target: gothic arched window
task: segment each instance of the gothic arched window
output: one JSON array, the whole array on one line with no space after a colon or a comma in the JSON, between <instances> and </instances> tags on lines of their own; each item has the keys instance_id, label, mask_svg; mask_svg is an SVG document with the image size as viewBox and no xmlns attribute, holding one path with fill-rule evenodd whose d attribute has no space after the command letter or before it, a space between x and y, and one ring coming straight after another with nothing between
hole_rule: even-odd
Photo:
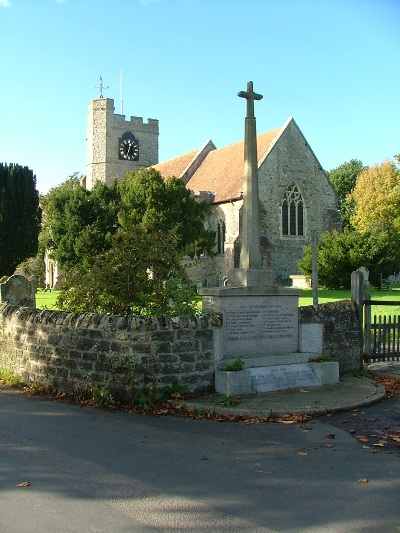
<instances>
[{"instance_id":1,"label":"gothic arched window","mask_svg":"<svg viewBox=\"0 0 400 533\"><path fill-rule=\"evenodd\" d=\"M304 236L304 208L302 196L296 184L292 183L286 190L283 198L281 211L282 219L281 218L282 226L282 236Z\"/></svg>"},{"instance_id":2,"label":"gothic arched window","mask_svg":"<svg viewBox=\"0 0 400 533\"><path fill-rule=\"evenodd\" d=\"M225 236L226 232L225 223L224 221L219 221L217 224L217 253L219 254L224 254Z\"/></svg>"}]
</instances>

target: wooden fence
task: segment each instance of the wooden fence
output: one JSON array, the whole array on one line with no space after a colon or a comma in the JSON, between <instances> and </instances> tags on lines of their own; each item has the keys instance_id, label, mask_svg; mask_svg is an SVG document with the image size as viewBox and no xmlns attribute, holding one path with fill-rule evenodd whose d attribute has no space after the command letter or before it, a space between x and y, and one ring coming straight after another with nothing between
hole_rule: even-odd
<instances>
[{"instance_id":1,"label":"wooden fence","mask_svg":"<svg viewBox=\"0 0 400 533\"><path fill-rule=\"evenodd\" d=\"M399 307L399 301L391 301L371 300L370 296L367 292L364 296L364 362L372 362L396 360L400 360L400 315L394 315L384 316L378 315L372 316L372 306L376 305L395 306Z\"/></svg>"},{"instance_id":2,"label":"wooden fence","mask_svg":"<svg viewBox=\"0 0 400 533\"><path fill-rule=\"evenodd\" d=\"M358 313L360 329L360 337L362 340L360 348L361 356L364 362L374 362L396 360L400 360L400 315L385 316L377 315L372 316L372 309L374 305L395 306L400 307L400 301L380 300L372 300L369 293L364 292L364 281L362 273L357 271L352 273L352 299L355 304Z\"/></svg>"}]
</instances>

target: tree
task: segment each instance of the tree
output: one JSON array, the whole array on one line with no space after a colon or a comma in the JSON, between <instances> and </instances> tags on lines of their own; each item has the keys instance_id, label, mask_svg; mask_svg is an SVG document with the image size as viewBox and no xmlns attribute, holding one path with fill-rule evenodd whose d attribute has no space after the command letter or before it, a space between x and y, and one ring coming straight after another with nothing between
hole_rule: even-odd
<instances>
[{"instance_id":1,"label":"tree","mask_svg":"<svg viewBox=\"0 0 400 533\"><path fill-rule=\"evenodd\" d=\"M111 188L97 181L91 192L84 189L78 179L74 177L49 192L45 201L45 226L48 230L47 247L53 250L53 255L67 274L78 265L90 266L94 257L111 248L111 238L120 226L127 227L140 227L150 235L153 232L169 233L174 232L177 237L177 247L181 255L193 255L205 252L211 254L215 241L215 233L204 228L204 220L210 204L203 202L197 202L185 186L182 180L173 178L164 183L160 174L153 169L143 169L136 173L127 173L123 181L114 180Z\"/></svg>"},{"instance_id":2,"label":"tree","mask_svg":"<svg viewBox=\"0 0 400 533\"><path fill-rule=\"evenodd\" d=\"M45 242L46 248L52 250L52 254L67 274L77 265L90 265L92 258L110 247L110 238L116 231L118 226L117 217L119 205L119 194L116 185L109 187L97 181L93 189L89 191L82 187L78 178L73 177L57 187L51 189L43 200Z\"/></svg>"},{"instance_id":3,"label":"tree","mask_svg":"<svg viewBox=\"0 0 400 533\"><path fill-rule=\"evenodd\" d=\"M38 240L41 224L41 210L39 204L39 194L36 188L36 177L28 167L23 167L17 164L0 164L0 275L12 275L19 263L35 255L38 250Z\"/></svg>"},{"instance_id":4,"label":"tree","mask_svg":"<svg viewBox=\"0 0 400 533\"><path fill-rule=\"evenodd\" d=\"M354 202L354 212L351 217L351 224L362 233L373 231L381 231L383 227L387 232L393 232L393 238L396 238L400 232L400 171L392 161L386 161L380 165L376 165L363 171L358 178L356 185L350 197L351 201Z\"/></svg>"},{"instance_id":5,"label":"tree","mask_svg":"<svg viewBox=\"0 0 400 533\"><path fill-rule=\"evenodd\" d=\"M215 244L215 232L205 229L204 220L210 209L210 204L204 201L200 202L196 201L191 192L186 187L183 180L172 177L165 182L159 172L151 168L146 168L136 172L127 173L123 181L119 182L122 208L119 214L119 221L123 226L127 224L139 225L147 231L176 232L178 239L177 245L182 255L198 255L205 253L212 255Z\"/></svg>"},{"instance_id":6,"label":"tree","mask_svg":"<svg viewBox=\"0 0 400 533\"><path fill-rule=\"evenodd\" d=\"M195 308L192 302L197 290L192 282L188 279L180 261L180 255L177 244L180 238L174 233L154 230L149 232L139 226L129 226L118 229L111 239L111 247L94 258L89 269L77 265L71 273L64 291L58 299L58 304L67 310L82 312L109 313L119 315L142 314L161 315L175 315L194 314Z\"/></svg>"},{"instance_id":7,"label":"tree","mask_svg":"<svg viewBox=\"0 0 400 533\"><path fill-rule=\"evenodd\" d=\"M334 188L338 196L337 207L341 215L343 228L350 226L350 218L354 208L354 201L350 200L349 196L352 192L357 182L358 177L365 167L363 165L361 161L353 159L349 162L345 163L334 169L328 172L328 177Z\"/></svg>"},{"instance_id":8,"label":"tree","mask_svg":"<svg viewBox=\"0 0 400 533\"><path fill-rule=\"evenodd\" d=\"M398 267L400 259L400 248L397 239L393 240L393 235L383 228L379 231L367 232L363 233L347 228L342 233L334 231L323 235L318 245L318 277L320 285L329 289L349 289L351 284L351 273L361 266L365 267L369 270L371 283L376 285L380 283L381 274L386 276L394 272ZM303 274L310 278L312 274L312 253L310 247L305 247L305 255L299 263L299 268Z\"/></svg>"}]
</instances>

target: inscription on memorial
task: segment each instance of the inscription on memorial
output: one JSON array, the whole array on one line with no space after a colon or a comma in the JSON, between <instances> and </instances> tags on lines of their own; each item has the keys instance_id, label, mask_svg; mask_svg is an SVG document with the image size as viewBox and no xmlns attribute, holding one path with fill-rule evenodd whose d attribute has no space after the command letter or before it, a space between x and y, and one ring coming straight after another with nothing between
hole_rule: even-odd
<instances>
[{"instance_id":1,"label":"inscription on memorial","mask_svg":"<svg viewBox=\"0 0 400 533\"><path fill-rule=\"evenodd\" d=\"M228 342L235 342L265 340L278 340L293 338L293 324L294 314L293 310L285 308L279 304L256 304L226 314L224 323Z\"/></svg>"}]
</instances>

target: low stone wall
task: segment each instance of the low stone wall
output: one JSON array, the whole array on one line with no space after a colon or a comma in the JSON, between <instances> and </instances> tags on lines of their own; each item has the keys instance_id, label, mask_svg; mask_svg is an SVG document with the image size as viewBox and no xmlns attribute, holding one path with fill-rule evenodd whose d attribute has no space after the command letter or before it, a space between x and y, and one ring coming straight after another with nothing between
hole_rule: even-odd
<instances>
[{"instance_id":1,"label":"low stone wall","mask_svg":"<svg viewBox=\"0 0 400 533\"><path fill-rule=\"evenodd\" d=\"M12 371L28 382L40 382L63 390L74 391L95 386L103 389L109 385L125 399L132 397L147 386L161 388L177 382L188 387L189 391L203 391L214 385L213 331L210 317L196 316L181 319L169 318L154 318L120 317L37 310L3 304L0 308L0 368Z\"/></svg>"},{"instance_id":2,"label":"low stone wall","mask_svg":"<svg viewBox=\"0 0 400 533\"><path fill-rule=\"evenodd\" d=\"M360 337L358 320L356 310L354 304L351 300L340 300L342 301L331 302L314 306L304 306L299 308L299 324L323 324L322 347L322 354L331 356L333 360L339 363L340 374L361 369L362 367L362 360L360 356Z\"/></svg>"},{"instance_id":3,"label":"low stone wall","mask_svg":"<svg viewBox=\"0 0 400 533\"><path fill-rule=\"evenodd\" d=\"M214 335L216 328L221 326L221 322L202 315L184 318L154 318L120 317L38 310L2 304L0 308L0 368L10 370L28 382L40 382L66 391L77 391L94 387L105 388L109 385L123 399L130 399L147 387L162 388L177 382L188 387L189 392L202 391L214 387ZM315 306L299 307L299 324L323 324L322 353L339 362L341 374L360 368L359 335L357 316L354 304L350 301L340 301Z\"/></svg>"}]
</instances>

